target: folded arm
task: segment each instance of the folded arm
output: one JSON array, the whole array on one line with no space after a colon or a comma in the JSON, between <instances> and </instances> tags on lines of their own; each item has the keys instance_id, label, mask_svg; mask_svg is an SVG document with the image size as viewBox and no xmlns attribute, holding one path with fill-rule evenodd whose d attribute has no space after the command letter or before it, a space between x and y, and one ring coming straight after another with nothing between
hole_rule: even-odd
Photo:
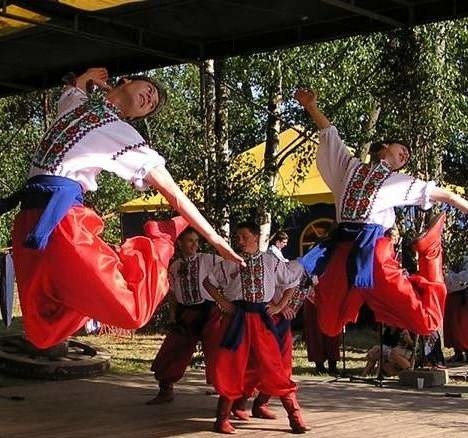
<instances>
[{"instance_id":1,"label":"folded arm","mask_svg":"<svg viewBox=\"0 0 468 438\"><path fill-rule=\"evenodd\" d=\"M236 309L235 305L225 298L220 289L212 284L207 276L203 282L204 287L210 295L215 301L219 308L223 313L230 314L234 314Z\"/></svg>"}]
</instances>

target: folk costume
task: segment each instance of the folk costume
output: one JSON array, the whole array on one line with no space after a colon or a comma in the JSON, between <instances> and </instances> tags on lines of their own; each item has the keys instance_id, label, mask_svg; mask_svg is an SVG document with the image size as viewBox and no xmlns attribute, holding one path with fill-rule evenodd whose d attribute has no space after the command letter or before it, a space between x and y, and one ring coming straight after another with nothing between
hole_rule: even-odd
<instances>
[{"instance_id":1,"label":"folk costume","mask_svg":"<svg viewBox=\"0 0 468 438\"><path fill-rule=\"evenodd\" d=\"M360 307L365 301L374 312L377 320L421 334L427 334L441 326L443 317L446 290L442 273L441 233L445 216L439 216L427 233L417 241L416 248L419 254L419 271L416 275L406 276L395 259L392 240L384 236L384 232L393 226L395 219L394 207L412 205L427 209L431 207L430 195L435 186L435 182L425 182L405 174L394 172L385 161L366 164L351 155L341 140L335 127L329 126L321 131L319 147L317 153L317 166L323 178L334 193L338 227L330 238L315 247L300 260L309 275L319 275L317 290L318 319L321 329L327 336L337 336L347 322L356 321Z\"/></svg>"},{"instance_id":2,"label":"folk costume","mask_svg":"<svg viewBox=\"0 0 468 438\"><path fill-rule=\"evenodd\" d=\"M315 299L315 291L313 291L304 302L303 313L303 333L304 341L306 345L308 361L316 363L316 371L319 373L327 373L324 364L326 360L328 364L328 372L333 374L337 372L337 363L340 358L340 334L332 337L324 334L321 330L318 321L318 311Z\"/></svg>"},{"instance_id":3,"label":"folk costume","mask_svg":"<svg viewBox=\"0 0 468 438\"><path fill-rule=\"evenodd\" d=\"M3 213L21 202L21 210L15 220L13 234L13 253L25 333L28 340L41 349L50 347L64 340L85 324L89 317L110 325L126 328L136 328L146 324L168 291L167 267L174 250L173 241L188 224L183 218L159 223L153 222L146 224L146 230L152 237L136 237L128 239L116 252L99 237L103 229L103 221L95 212L83 206L83 193L97 190L96 176L103 170L114 173L142 190L146 188L145 177L151 169L165 164L164 158L150 148L134 128L121 119L119 110L104 98L88 96L78 88L70 88L63 93L58 104L58 116L42 140L34 154L28 180L24 188L2 202Z\"/></svg>"},{"instance_id":4,"label":"folk costume","mask_svg":"<svg viewBox=\"0 0 468 438\"><path fill-rule=\"evenodd\" d=\"M454 348L458 351L468 351L468 259L465 259L463 270L458 273L451 271L447 272L446 281L448 292L445 315L444 316L444 342L445 346Z\"/></svg>"},{"instance_id":5,"label":"folk costume","mask_svg":"<svg viewBox=\"0 0 468 438\"><path fill-rule=\"evenodd\" d=\"M282 313L272 316L277 332L279 341L283 367L289 377L292 376L293 344L293 335L291 329L291 321L286 319L284 315ZM261 379L256 366L256 360L254 356L250 356L246 372L245 381L244 396L236 400L233 405L232 412L238 418L245 421L249 419L249 415L246 409L248 399L255 394ZM303 275L295 289L287 305L296 315L307 300L311 287L312 281L308 276ZM259 391L253 402L252 411L252 417L268 419L276 419L276 414L270 410L268 403L272 395ZM281 298L282 294L285 290L284 286L278 285L273 300L277 303Z\"/></svg>"},{"instance_id":6,"label":"folk costume","mask_svg":"<svg viewBox=\"0 0 468 438\"><path fill-rule=\"evenodd\" d=\"M180 257L171 264L169 270L169 280L170 290L176 302L175 323L166 337L150 368L154 373L155 379L159 381L160 392L156 397L147 404L158 404L172 401L174 397L173 385L182 378L192 358L198 342L202 340L202 346L206 363L211 356L204 341L203 331L213 305L213 300L203 286L203 281L222 258L214 254L198 253L188 258Z\"/></svg>"},{"instance_id":7,"label":"folk costume","mask_svg":"<svg viewBox=\"0 0 468 438\"><path fill-rule=\"evenodd\" d=\"M234 430L228 420L234 401L253 389L246 386L252 383L247 371L255 373L260 380L254 384L260 392L270 395L279 396L287 412L293 431L302 432L307 431L300 413L300 408L295 395L296 385L290 378L290 372L284 368L279 335L274 321L266 312L266 305L272 301L277 285L282 284L286 290L297 285L303 270L297 263L287 264L281 262L273 255L258 251L254 254L242 254L247 267L240 267L228 261L223 261L215 266L208 279L212 286L220 288L225 298L237 306L233 316L225 316L218 311L214 312L207 326L207 330L211 335L209 342L215 347L210 371L215 389L220 395L215 426L216 431L231 434ZM255 357L254 369L248 359Z\"/></svg>"}]
</instances>

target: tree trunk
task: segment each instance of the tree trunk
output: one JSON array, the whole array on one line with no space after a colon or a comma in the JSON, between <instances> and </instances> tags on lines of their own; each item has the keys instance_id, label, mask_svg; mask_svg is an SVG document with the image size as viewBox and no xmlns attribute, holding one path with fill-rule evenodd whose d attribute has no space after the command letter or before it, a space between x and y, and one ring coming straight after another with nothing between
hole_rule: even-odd
<instances>
[{"instance_id":1,"label":"tree trunk","mask_svg":"<svg viewBox=\"0 0 468 438\"><path fill-rule=\"evenodd\" d=\"M277 169L274 162L274 159L279 147L279 136L281 127L279 119L275 115L280 115L280 109L282 101L282 67L279 55L275 55L274 58L275 65L274 66L269 94L268 108L269 112L267 121L266 134L266 142L264 156L265 169L264 167L265 176L272 191L275 191L276 187ZM260 227L261 231L260 238L260 250L264 251L267 249L271 230L272 215L264 206L260 206L258 210L258 214L260 221Z\"/></svg>"},{"instance_id":2,"label":"tree trunk","mask_svg":"<svg viewBox=\"0 0 468 438\"><path fill-rule=\"evenodd\" d=\"M367 138L371 138L376 126L381 110L380 105L376 102L375 102L370 112L368 121L365 128L365 131L367 135ZM361 145L360 153L360 157L361 161L365 161L366 158L369 152L370 144L371 146L371 140Z\"/></svg>"},{"instance_id":3,"label":"tree trunk","mask_svg":"<svg viewBox=\"0 0 468 438\"><path fill-rule=\"evenodd\" d=\"M206 181L203 189L204 193L204 207L205 213L210 222L215 215L215 209L214 202L216 194L216 176L214 173L214 165L216 161L215 111L215 99L214 60L205 60L200 65L200 103L202 118L202 122L204 127L205 159L205 167Z\"/></svg>"},{"instance_id":4,"label":"tree trunk","mask_svg":"<svg viewBox=\"0 0 468 438\"><path fill-rule=\"evenodd\" d=\"M223 236L228 238L230 234L229 209L229 193L230 193L228 168L230 155L228 130L229 124L229 116L228 107L229 91L223 81L225 73L225 60L218 60L214 62L215 82L215 94L216 98L215 105L215 139L216 137L215 149L216 163L213 164L216 171L216 198L215 205L217 224L218 229Z\"/></svg>"}]
</instances>

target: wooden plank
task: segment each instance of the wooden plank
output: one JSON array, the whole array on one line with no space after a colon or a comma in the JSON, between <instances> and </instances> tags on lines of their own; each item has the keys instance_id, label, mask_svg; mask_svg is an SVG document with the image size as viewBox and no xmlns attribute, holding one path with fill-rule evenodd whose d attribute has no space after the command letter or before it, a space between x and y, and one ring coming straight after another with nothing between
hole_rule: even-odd
<instances>
[{"instance_id":1,"label":"wooden plank","mask_svg":"<svg viewBox=\"0 0 468 438\"><path fill-rule=\"evenodd\" d=\"M122 376L109 375L97 378L59 382L52 382L0 388L0 400L1 422L0 437L15 438L29 436L53 438L88 438L92 436L119 438L171 437L176 436L187 438L220 436L212 432L217 396L207 395L203 372L190 370L177 388L175 403L157 406L148 406L144 403L154 396L156 388L152 375ZM301 377L299 396L307 423L311 425L313 436L318 438L407 437L467 437L468 425L468 385L458 385L443 390L460 391L464 398L445 398L443 391L403 389L398 387L378 388L363 384L351 384L344 381L332 383L318 383ZM275 399L270 403L278 415L278 420L269 420L252 419L248 422L233 421L239 436L274 437L284 436L289 433L288 419L279 401ZM26 397L24 401L12 401L5 398L14 395Z\"/></svg>"}]
</instances>

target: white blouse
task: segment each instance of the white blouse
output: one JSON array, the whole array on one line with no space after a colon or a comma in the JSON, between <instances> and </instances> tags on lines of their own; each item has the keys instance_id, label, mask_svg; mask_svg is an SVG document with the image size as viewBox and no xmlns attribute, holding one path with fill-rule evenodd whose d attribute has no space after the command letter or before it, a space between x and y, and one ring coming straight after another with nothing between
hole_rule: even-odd
<instances>
[{"instance_id":1,"label":"white blouse","mask_svg":"<svg viewBox=\"0 0 468 438\"><path fill-rule=\"evenodd\" d=\"M284 290L294 287L298 284L303 272L303 267L298 263L285 263L280 261L272 254L259 252L248 260L246 258L247 268L242 267L232 262L224 260L217 264L209 275L208 280L213 286L221 288L226 299L230 301L243 300L250 302L262 302L269 303L273 298L278 287Z\"/></svg>"},{"instance_id":2,"label":"white blouse","mask_svg":"<svg viewBox=\"0 0 468 438\"><path fill-rule=\"evenodd\" d=\"M267 252L272 254L276 256L280 261L286 262L290 261L286 258L285 258L282 252L277 246L273 244L268 248Z\"/></svg>"},{"instance_id":3,"label":"white blouse","mask_svg":"<svg viewBox=\"0 0 468 438\"><path fill-rule=\"evenodd\" d=\"M468 267L458 273L456 273L450 270L447 273L445 279L448 293L460 291L468 288Z\"/></svg>"},{"instance_id":4,"label":"white blouse","mask_svg":"<svg viewBox=\"0 0 468 438\"><path fill-rule=\"evenodd\" d=\"M131 125L120 119L117 108L108 101L89 98L84 92L77 88L69 88L62 95L59 101L57 118L45 135L35 152L29 176L44 175L56 175L66 177L79 182L85 191L97 191L96 177L103 170L109 171L130 182L140 191L147 188L144 178L153 167L165 165L165 161L157 152L150 148L142 137Z\"/></svg>"},{"instance_id":5,"label":"white blouse","mask_svg":"<svg viewBox=\"0 0 468 438\"><path fill-rule=\"evenodd\" d=\"M391 172L388 176L386 162L370 165L362 163L359 159L352 156L342 141L335 126L332 125L320 131L320 142L317 153L317 165L322 177L334 194L337 218L337 222L359 222L379 224L387 229L393 227L395 220L394 207L398 207L414 205L428 210L433 205L429 197L436 185L433 181L426 182L403 173Z\"/></svg>"},{"instance_id":6,"label":"white blouse","mask_svg":"<svg viewBox=\"0 0 468 438\"><path fill-rule=\"evenodd\" d=\"M223 259L215 254L198 253L188 259L177 258L170 266L169 271L169 279L170 289L174 294L177 302L183 304L188 305L199 304L206 300L213 300L202 284L204 280L212 270L215 265Z\"/></svg>"}]
</instances>

